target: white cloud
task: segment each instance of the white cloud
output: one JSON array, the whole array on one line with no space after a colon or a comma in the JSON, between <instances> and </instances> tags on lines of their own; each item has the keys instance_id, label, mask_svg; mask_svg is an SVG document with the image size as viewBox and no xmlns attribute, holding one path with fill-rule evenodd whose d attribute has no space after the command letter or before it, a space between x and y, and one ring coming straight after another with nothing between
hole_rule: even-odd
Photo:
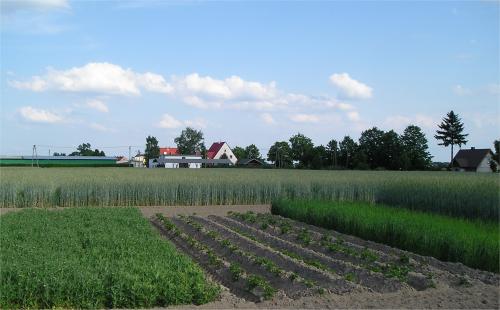
<instances>
[{"instance_id":1,"label":"white cloud","mask_svg":"<svg viewBox=\"0 0 500 310\"><path fill-rule=\"evenodd\" d=\"M48 86L46 81L40 77L39 76L35 76L29 81L24 82L18 81L9 81L10 86L15 88L25 90L23 89L39 92L47 90Z\"/></svg>"},{"instance_id":2,"label":"white cloud","mask_svg":"<svg viewBox=\"0 0 500 310\"><path fill-rule=\"evenodd\" d=\"M173 129L185 126L193 127L198 128L206 128L207 124L205 120L201 118L197 118L193 120L188 120L182 121L177 119L171 115L169 114L163 114L162 117L157 126L158 127L160 128Z\"/></svg>"},{"instance_id":3,"label":"white cloud","mask_svg":"<svg viewBox=\"0 0 500 310\"><path fill-rule=\"evenodd\" d=\"M294 114L289 117L292 121L296 122L305 123L315 123L319 122L319 118L317 115L311 114L304 114L300 113L298 114Z\"/></svg>"},{"instance_id":4,"label":"white cloud","mask_svg":"<svg viewBox=\"0 0 500 310\"><path fill-rule=\"evenodd\" d=\"M62 122L63 118L60 116L51 112L41 109L37 109L30 106L24 106L26 107L22 107L19 111L22 117L28 121L32 122L47 123L53 123Z\"/></svg>"},{"instance_id":5,"label":"white cloud","mask_svg":"<svg viewBox=\"0 0 500 310\"><path fill-rule=\"evenodd\" d=\"M472 91L470 89L466 88L461 85L456 85L454 86L453 87L453 91L456 95L460 96L464 96L472 94Z\"/></svg>"},{"instance_id":6,"label":"white cloud","mask_svg":"<svg viewBox=\"0 0 500 310\"><path fill-rule=\"evenodd\" d=\"M354 121L356 122L361 120L359 113L356 111L349 111L351 112L347 112L347 116L349 120Z\"/></svg>"},{"instance_id":7,"label":"white cloud","mask_svg":"<svg viewBox=\"0 0 500 310\"><path fill-rule=\"evenodd\" d=\"M260 116L261 120L265 123L269 125L275 124L276 123L274 119L270 113L262 113Z\"/></svg>"},{"instance_id":8,"label":"white cloud","mask_svg":"<svg viewBox=\"0 0 500 310\"><path fill-rule=\"evenodd\" d=\"M177 128L182 126L182 122L176 119L172 116L169 114L163 114L161 119L159 123L158 122L158 127L162 128L166 128L170 129Z\"/></svg>"},{"instance_id":9,"label":"white cloud","mask_svg":"<svg viewBox=\"0 0 500 310\"><path fill-rule=\"evenodd\" d=\"M356 99L367 99L372 97L372 88L352 78L346 73L338 73L330 75L330 79L331 83L336 86L342 96L349 98Z\"/></svg>"},{"instance_id":10,"label":"white cloud","mask_svg":"<svg viewBox=\"0 0 500 310\"><path fill-rule=\"evenodd\" d=\"M2 14L13 13L20 11L43 11L56 10L67 9L70 7L67 0L7 0L1 2L1 8Z\"/></svg>"},{"instance_id":11,"label":"white cloud","mask_svg":"<svg viewBox=\"0 0 500 310\"><path fill-rule=\"evenodd\" d=\"M36 91L55 90L73 92L92 92L109 94L130 95L140 95L142 89L155 92L168 93L172 92L172 86L166 82L164 78L160 75L148 72L143 74L132 71L110 63L89 63L81 67L76 67L66 70L57 70L49 67L45 76L35 76L29 81L10 81L10 85L16 88Z\"/></svg>"},{"instance_id":12,"label":"white cloud","mask_svg":"<svg viewBox=\"0 0 500 310\"><path fill-rule=\"evenodd\" d=\"M105 113L109 112L109 110L106 104L100 100L96 99L91 99L86 102L86 106L89 108Z\"/></svg>"}]
</instances>

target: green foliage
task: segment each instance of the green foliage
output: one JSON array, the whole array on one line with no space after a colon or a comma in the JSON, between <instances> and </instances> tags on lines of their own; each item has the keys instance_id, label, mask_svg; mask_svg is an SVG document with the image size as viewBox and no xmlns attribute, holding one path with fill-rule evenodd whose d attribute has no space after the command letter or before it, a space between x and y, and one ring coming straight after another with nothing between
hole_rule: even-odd
<instances>
[{"instance_id":1,"label":"green foliage","mask_svg":"<svg viewBox=\"0 0 500 310\"><path fill-rule=\"evenodd\" d=\"M207 282L201 269L188 258L178 253L174 246L162 239L151 227L147 220L143 218L138 210L133 208L79 208L59 211L39 210L29 210L6 214L1 217L0 236L2 247L0 254L1 273L0 294L0 308L146 308L195 303L200 304L212 301L218 294L218 288Z\"/></svg>"},{"instance_id":2,"label":"green foliage","mask_svg":"<svg viewBox=\"0 0 500 310\"><path fill-rule=\"evenodd\" d=\"M252 144L245 148L245 153L247 158L254 159L260 159L261 157L260 152L256 145Z\"/></svg>"},{"instance_id":3,"label":"green foliage","mask_svg":"<svg viewBox=\"0 0 500 310\"><path fill-rule=\"evenodd\" d=\"M405 170L425 170L431 166L431 159L432 157L428 151L428 143L427 139L422 131L420 127L413 125L409 125L404 131L402 137L401 135L401 140L404 151L404 157L402 160L402 165Z\"/></svg>"},{"instance_id":4,"label":"green foliage","mask_svg":"<svg viewBox=\"0 0 500 310\"><path fill-rule=\"evenodd\" d=\"M241 277L244 272L242 268L236 263L231 263L229 269L233 281L238 281Z\"/></svg>"},{"instance_id":5,"label":"green foliage","mask_svg":"<svg viewBox=\"0 0 500 310\"><path fill-rule=\"evenodd\" d=\"M160 154L160 150L158 144L158 140L155 138L157 137L149 136L146 139L146 146L144 155L147 168L148 166L149 168L149 159L151 159L158 158Z\"/></svg>"},{"instance_id":6,"label":"green foliage","mask_svg":"<svg viewBox=\"0 0 500 310\"><path fill-rule=\"evenodd\" d=\"M0 207L42 207L59 206L63 207L92 206L124 206L139 205L146 206L191 205L266 204L277 198L304 199L316 199L336 201L361 201L371 203L378 203L466 218L479 218L497 222L499 214L498 193L500 189L497 176L485 174L460 174L448 172L328 171L294 170L204 169L176 169L167 171L161 169L107 168L92 169L84 168L60 168L42 169L1 167L0 172Z\"/></svg>"},{"instance_id":7,"label":"green foliage","mask_svg":"<svg viewBox=\"0 0 500 310\"><path fill-rule=\"evenodd\" d=\"M310 163L311 159L310 157L313 150L314 145L311 139L307 137L302 134L298 133L289 139L290 143L292 159L299 162L299 167L308 167Z\"/></svg>"},{"instance_id":8,"label":"green foliage","mask_svg":"<svg viewBox=\"0 0 500 310\"><path fill-rule=\"evenodd\" d=\"M262 289L264 299L271 299L274 295L276 293L276 289L271 286L266 280L259 276L255 275L250 275L247 279L247 283L249 291L250 290L252 290L258 287L258 288Z\"/></svg>"},{"instance_id":9,"label":"green foliage","mask_svg":"<svg viewBox=\"0 0 500 310\"><path fill-rule=\"evenodd\" d=\"M98 149L92 150L91 148L91 144L89 143L83 143L77 147L77 151L71 153L69 156L105 156L105 155L104 151L99 151ZM54 152L54 156L64 156L63 154L55 153Z\"/></svg>"},{"instance_id":10,"label":"green foliage","mask_svg":"<svg viewBox=\"0 0 500 310\"><path fill-rule=\"evenodd\" d=\"M293 166L292 151L289 145L285 140L280 142L275 142L268 151L267 158L268 161L274 162L275 167L282 168L289 168Z\"/></svg>"},{"instance_id":11,"label":"green foliage","mask_svg":"<svg viewBox=\"0 0 500 310\"><path fill-rule=\"evenodd\" d=\"M247 154L244 148L237 146L233 148L232 149L233 153L238 160L244 159L247 158Z\"/></svg>"},{"instance_id":12,"label":"green foliage","mask_svg":"<svg viewBox=\"0 0 500 310\"><path fill-rule=\"evenodd\" d=\"M487 223L457 219L379 205L374 206L364 203L301 201L280 200L272 203L272 213L350 234L424 255L429 255L445 261L461 262L470 267L499 272L499 246L498 223ZM406 258L402 258L402 262L406 262Z\"/></svg>"},{"instance_id":13,"label":"green foliage","mask_svg":"<svg viewBox=\"0 0 500 310\"><path fill-rule=\"evenodd\" d=\"M187 154L185 155L200 153L200 154L206 151L203 134L201 130L199 131L189 127L188 127L182 131L180 136L175 138L174 141L177 145L178 152L181 154Z\"/></svg>"},{"instance_id":14,"label":"green foliage","mask_svg":"<svg viewBox=\"0 0 500 310\"><path fill-rule=\"evenodd\" d=\"M466 138L469 134L463 134L464 126L457 114L454 113L454 111L449 111L444 119L441 124L438 125L439 128L436 132L435 139L442 141L438 144L446 147L451 145L451 156L450 165L452 164L453 158L453 149L454 145L464 145L468 142Z\"/></svg>"}]
</instances>

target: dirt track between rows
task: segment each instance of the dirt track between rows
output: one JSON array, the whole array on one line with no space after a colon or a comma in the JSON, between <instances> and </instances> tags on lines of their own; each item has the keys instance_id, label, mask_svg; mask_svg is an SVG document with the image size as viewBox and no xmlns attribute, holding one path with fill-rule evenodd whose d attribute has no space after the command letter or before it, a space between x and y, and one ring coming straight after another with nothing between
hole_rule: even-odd
<instances>
[{"instance_id":1,"label":"dirt track between rows","mask_svg":"<svg viewBox=\"0 0 500 310\"><path fill-rule=\"evenodd\" d=\"M225 216L229 211L238 212L244 212L251 211L255 213L270 213L270 205L208 205L206 206L139 206L137 207L146 218L149 218L157 213L160 213L166 216L175 216L180 214L191 215L194 213L199 216L205 217L211 215L216 215ZM0 208L0 215L12 212L16 212L28 209L35 209L33 208ZM63 210L71 207L53 207L51 208L42 208L45 210ZM110 207L113 208L122 208L120 207Z\"/></svg>"}]
</instances>

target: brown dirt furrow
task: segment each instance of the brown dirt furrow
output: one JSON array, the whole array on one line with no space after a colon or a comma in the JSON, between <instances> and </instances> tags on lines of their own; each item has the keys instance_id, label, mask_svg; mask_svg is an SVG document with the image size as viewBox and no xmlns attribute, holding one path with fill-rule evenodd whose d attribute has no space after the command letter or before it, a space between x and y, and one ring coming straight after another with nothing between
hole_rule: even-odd
<instances>
[{"instance_id":1,"label":"brown dirt furrow","mask_svg":"<svg viewBox=\"0 0 500 310\"><path fill-rule=\"evenodd\" d=\"M478 281L482 282L486 284L500 286L500 275L490 272L471 268L464 265L462 263L446 262L441 261L433 257L420 255L383 244L377 243L373 241L363 239L350 235L345 234L335 231L297 221L291 221L297 228L305 228L320 234L329 234L336 238L340 238L347 242L345 244L351 244L356 246L368 248L382 254L381 257L389 255L395 257L407 256L419 264L420 264L423 270L428 269L424 266L428 266L448 273L448 282L456 283L461 277L465 276Z\"/></svg>"},{"instance_id":2,"label":"brown dirt furrow","mask_svg":"<svg viewBox=\"0 0 500 310\"><path fill-rule=\"evenodd\" d=\"M204 218L196 217L196 221L204 225L211 230L215 230L216 231L232 242L244 251L253 253L258 256L266 258L274 262L279 267L287 271L295 273L304 279L309 280L335 294L342 294L353 291L356 287L352 284L342 279L335 278L330 275L326 275L321 271L296 261L259 243L256 243L249 239L228 228L223 225L216 222L209 218Z\"/></svg>"},{"instance_id":3,"label":"brown dirt furrow","mask_svg":"<svg viewBox=\"0 0 500 310\"><path fill-rule=\"evenodd\" d=\"M171 221L182 231L211 249L221 258L226 261L232 263L236 262L244 269L246 273L259 275L265 279L275 288L284 292L289 298L296 298L300 296L302 292L306 291L307 287L303 284L278 276L273 275L263 267L254 263L246 256L238 254L223 246L218 242L204 233L198 230L181 219L177 218L172 218Z\"/></svg>"},{"instance_id":4,"label":"brown dirt furrow","mask_svg":"<svg viewBox=\"0 0 500 310\"><path fill-rule=\"evenodd\" d=\"M277 224L270 224L266 221L269 215L265 218L261 218L257 215L257 221L252 223L253 222L246 221L234 215L228 216L235 220L257 229L259 229L273 236L287 241L292 243L296 243L303 247L333 258L333 259L345 261L358 266L363 267L370 264L371 262L361 259L359 254L367 248L358 246L352 247L346 244L341 244L357 255L350 255L340 251L336 251L328 250L327 247L322 245L323 240L321 240L322 235L321 235L316 232L307 231L311 238L310 242L306 243L300 240L299 233L300 230L295 227L292 223L293 222L288 220L292 227L288 233L282 233L281 230ZM395 257L394 259L381 261L377 251L377 263L392 263L396 261ZM376 267L379 267L379 264L372 264ZM267 227L261 226L264 222Z\"/></svg>"},{"instance_id":5,"label":"brown dirt furrow","mask_svg":"<svg viewBox=\"0 0 500 310\"><path fill-rule=\"evenodd\" d=\"M266 232L275 237L289 242L298 244L302 247L332 258L335 260L347 262L356 266L359 268L363 268L383 274L388 278L394 278L392 270L403 268L408 268L405 270L411 271L404 276L405 281L411 286L418 290L421 290L433 286L433 281L431 276L434 272L416 262L403 262L400 257L387 255L379 251L371 250L365 247L355 246L347 242L333 239L328 242L322 239L325 235L302 228L296 227L295 221L288 219L283 219L273 215L258 215L252 217L253 221L241 217L241 214L234 213L228 217L252 227ZM300 232L305 229L310 240L307 244L303 242L304 236L300 237ZM288 233L283 233L279 225L284 223L290 224ZM271 218L277 222L274 225L269 223Z\"/></svg>"},{"instance_id":6,"label":"brown dirt furrow","mask_svg":"<svg viewBox=\"0 0 500 310\"><path fill-rule=\"evenodd\" d=\"M303 248L295 243L289 242L252 227L246 224L230 218L225 218L217 216L211 217L218 222L228 226L252 235L260 241L282 252L293 253L311 262L318 262L335 273L347 279L372 290L381 293L394 292L398 290L403 286L400 282L393 279L388 279L381 274L372 272L368 270L359 268L346 262L340 261L313 251Z\"/></svg>"},{"instance_id":7,"label":"brown dirt furrow","mask_svg":"<svg viewBox=\"0 0 500 310\"><path fill-rule=\"evenodd\" d=\"M169 231L167 231L159 221L155 219L150 220L153 225L160 233L164 237L170 241L179 249L194 260L201 266L217 281L230 290L230 292L237 296L253 302L257 302L261 301L261 297L254 294L247 289L247 285L245 280L241 279L237 281L233 281L228 267L224 265L217 268L211 264L208 255L198 250L191 247L185 240Z\"/></svg>"}]
</instances>

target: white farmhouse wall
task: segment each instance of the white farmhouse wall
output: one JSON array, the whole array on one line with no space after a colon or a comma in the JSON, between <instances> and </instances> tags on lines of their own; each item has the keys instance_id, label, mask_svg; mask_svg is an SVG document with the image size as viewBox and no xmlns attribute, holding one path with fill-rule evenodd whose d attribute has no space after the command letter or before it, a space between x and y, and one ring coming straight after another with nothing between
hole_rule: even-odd
<instances>
[{"instance_id":1,"label":"white farmhouse wall","mask_svg":"<svg viewBox=\"0 0 500 310\"><path fill-rule=\"evenodd\" d=\"M214 157L214 159L220 159L224 153L227 157L230 160L233 165L236 164L237 160L238 160L230 148L227 143L224 143L222 147L220 148L218 152Z\"/></svg>"},{"instance_id":2,"label":"white farmhouse wall","mask_svg":"<svg viewBox=\"0 0 500 310\"><path fill-rule=\"evenodd\" d=\"M165 156L165 158L174 159L202 159L202 157L200 156L193 156L185 155L181 155L179 156ZM179 168L179 164L177 163L165 163L165 168ZM201 164L199 163L189 163L188 166L190 168L201 168Z\"/></svg>"},{"instance_id":3,"label":"white farmhouse wall","mask_svg":"<svg viewBox=\"0 0 500 310\"><path fill-rule=\"evenodd\" d=\"M490 167L490 161L492 158L491 154L487 154L485 157L478 166L476 170L476 172L492 172L492 171Z\"/></svg>"}]
</instances>

